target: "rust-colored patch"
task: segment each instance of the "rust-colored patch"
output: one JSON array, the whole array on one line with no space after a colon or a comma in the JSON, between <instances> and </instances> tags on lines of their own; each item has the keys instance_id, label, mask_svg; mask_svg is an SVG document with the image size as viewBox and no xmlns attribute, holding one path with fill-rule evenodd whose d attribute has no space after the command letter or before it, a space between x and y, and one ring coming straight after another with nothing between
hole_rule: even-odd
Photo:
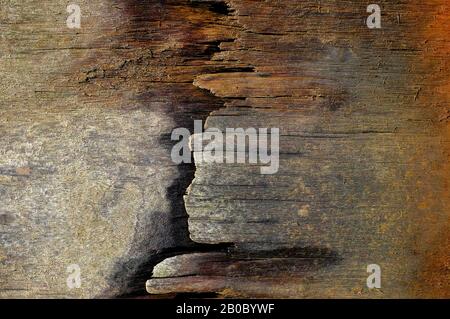
<instances>
[{"instance_id":1,"label":"rust-colored patch","mask_svg":"<svg viewBox=\"0 0 450 319\"><path fill-rule=\"evenodd\" d=\"M424 25L422 33L425 40L419 68L423 68L424 72L428 75L425 80L428 88L422 92L421 98L429 109L437 114L434 121L437 125L437 133L441 150L437 151L439 158L438 162L428 166L426 170L438 179L439 188L433 190L426 195L424 200L419 203L419 209L423 210L423 217L420 228L423 233L418 236L421 240L417 240L418 251L420 251L419 269L417 281L413 286L413 295L430 298L450 298L450 192L449 188L450 180L450 124L449 120L450 82L450 43L448 39L450 34L450 5L447 0L439 0L434 2L436 9L427 16L428 21Z\"/></svg>"},{"instance_id":2,"label":"rust-colored patch","mask_svg":"<svg viewBox=\"0 0 450 319\"><path fill-rule=\"evenodd\" d=\"M16 173L21 176L27 176L31 175L32 170L30 169L32 168L26 167L20 167L16 168Z\"/></svg>"}]
</instances>

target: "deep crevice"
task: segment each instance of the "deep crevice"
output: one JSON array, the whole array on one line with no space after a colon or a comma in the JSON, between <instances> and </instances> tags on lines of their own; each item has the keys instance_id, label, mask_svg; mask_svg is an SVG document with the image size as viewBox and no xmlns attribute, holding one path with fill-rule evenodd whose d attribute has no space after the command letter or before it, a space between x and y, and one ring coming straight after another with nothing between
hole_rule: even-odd
<instances>
[{"instance_id":1,"label":"deep crevice","mask_svg":"<svg viewBox=\"0 0 450 319\"><path fill-rule=\"evenodd\" d=\"M251 73L255 72L255 68L251 66L249 67L222 67L216 68L212 71L208 73L210 74L221 73Z\"/></svg>"},{"instance_id":2,"label":"deep crevice","mask_svg":"<svg viewBox=\"0 0 450 319\"><path fill-rule=\"evenodd\" d=\"M210 11L218 14L227 16L231 15L234 11L225 1L218 0L216 1L205 1L191 0L191 6L201 8L199 7L205 8Z\"/></svg>"},{"instance_id":3,"label":"deep crevice","mask_svg":"<svg viewBox=\"0 0 450 319\"><path fill-rule=\"evenodd\" d=\"M191 247L175 247L169 248L159 251L154 251L149 254L151 257L146 262L139 265L133 275L128 278L127 283L131 287L137 287L134 289L129 289L129 291L117 296L119 298L135 298L148 295L148 294L145 290L145 282L152 277L154 267L161 262L168 258L189 253L225 252L226 252L230 249L232 245L226 244L216 244L212 245L204 244L198 244L193 242Z\"/></svg>"}]
</instances>

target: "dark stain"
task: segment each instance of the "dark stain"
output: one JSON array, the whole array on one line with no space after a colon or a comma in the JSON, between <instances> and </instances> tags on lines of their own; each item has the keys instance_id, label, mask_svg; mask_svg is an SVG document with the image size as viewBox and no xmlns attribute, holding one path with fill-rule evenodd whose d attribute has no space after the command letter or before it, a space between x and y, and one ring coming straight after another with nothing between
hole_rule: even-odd
<instances>
[{"instance_id":1,"label":"dark stain","mask_svg":"<svg viewBox=\"0 0 450 319\"><path fill-rule=\"evenodd\" d=\"M151 278L154 266L166 258L188 252L222 251L229 249L229 244L211 245L198 244L191 241L188 229L188 216L185 208L183 196L194 178L195 170L195 164L182 164L177 166L179 176L167 189L168 199L171 205L169 217L170 221L168 229L160 230L174 246L159 250L148 249L151 239L147 237L136 247L139 252L139 256L125 256L117 261L114 274L109 279L111 286L119 289L120 293L118 297L133 298L148 296L145 287L145 282ZM195 76L206 70L213 72L217 67L209 66L192 71L190 83L158 83L149 86L147 90L139 94L136 98L142 105L146 105L154 111L163 112L172 118L175 124L174 128L183 127L189 129L192 133L194 126L194 120L205 120L212 111L223 108L225 100L215 97L208 91L196 88L192 83ZM141 46L143 52L151 49L152 42L158 35L146 36L142 34L142 30L148 29L152 22L158 21L160 26L164 27L169 16L175 16L181 6L187 6L200 10L204 10L204 14L212 19L218 15L227 15L230 11L226 4L217 2L211 3L184 1L143 1L131 0L125 2L125 11L130 22L126 33L136 45ZM215 41L205 41L199 28L203 26L190 23L184 15L177 18L182 22L178 27L167 29L167 33L160 32L159 36L163 35L169 38L173 33L180 41L184 41L182 46L171 49L159 56L146 56L145 60L159 59L161 69L172 60L176 63L184 63L189 60L202 61L206 64L211 58L213 54L220 51L220 42L225 41L230 41L234 39L219 39ZM176 141L172 141L169 134L165 134L160 137L159 142L169 153ZM151 101L164 101L164 107L154 110ZM145 73L146 61L139 61L139 72ZM125 72L127 68L123 67L116 70L116 76L120 76L121 72ZM162 213L152 212L152 215L167 215ZM241 71L254 71L250 67ZM129 61L126 66L130 67L133 61ZM220 71L226 70L222 65ZM183 35L180 40L179 34Z\"/></svg>"},{"instance_id":2,"label":"dark stain","mask_svg":"<svg viewBox=\"0 0 450 319\"><path fill-rule=\"evenodd\" d=\"M0 225L8 225L13 223L15 219L14 215L12 213L6 212L4 213L0 213Z\"/></svg>"}]
</instances>

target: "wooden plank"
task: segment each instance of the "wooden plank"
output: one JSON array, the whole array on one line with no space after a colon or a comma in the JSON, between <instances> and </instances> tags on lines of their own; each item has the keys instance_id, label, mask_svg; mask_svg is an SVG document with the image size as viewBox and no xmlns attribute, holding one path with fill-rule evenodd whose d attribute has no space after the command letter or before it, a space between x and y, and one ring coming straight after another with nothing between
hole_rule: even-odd
<instances>
[{"instance_id":1,"label":"wooden plank","mask_svg":"<svg viewBox=\"0 0 450 319\"><path fill-rule=\"evenodd\" d=\"M0 297L110 297L144 293L145 279L151 294L208 292L223 297L337 298L342 297L450 297L449 95L450 7L447 0L379 1L382 11L382 29L368 29L365 23L368 3L358 0L333 1L297 0L258 1L248 0L114 0L78 1L82 11L82 29L67 29L67 2L27 0L2 3L0 57ZM197 152L195 165L176 165L172 160L170 134L176 127L194 128L193 120L204 120L206 128L280 128L280 168L275 175L261 175L260 164L201 163ZM382 271L382 289L367 289L368 264L379 264ZM82 282L80 290L67 287L67 265L80 265Z\"/></svg>"}]
</instances>

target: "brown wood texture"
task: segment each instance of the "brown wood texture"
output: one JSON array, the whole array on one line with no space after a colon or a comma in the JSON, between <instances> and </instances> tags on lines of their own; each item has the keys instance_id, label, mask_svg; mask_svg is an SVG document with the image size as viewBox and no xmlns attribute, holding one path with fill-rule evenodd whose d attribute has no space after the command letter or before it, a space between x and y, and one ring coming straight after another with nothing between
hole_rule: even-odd
<instances>
[{"instance_id":1,"label":"brown wood texture","mask_svg":"<svg viewBox=\"0 0 450 319\"><path fill-rule=\"evenodd\" d=\"M150 294L211 293L221 297L339 298L450 297L449 124L450 80L450 5L447 0L420 0L377 1L382 10L382 29L368 29L365 23L369 1L357 0L223 0L80 0L82 27L76 30L65 27L67 1L0 0L0 205L0 297L110 297L143 293L145 285ZM280 168L276 175L261 175L258 165L198 163L178 166L170 159L172 129L179 127L193 128L194 119L206 120L205 128L280 128ZM366 288L367 264L380 264L382 272L382 289ZM83 281L80 289L68 290L66 266L79 263Z\"/></svg>"}]
</instances>

